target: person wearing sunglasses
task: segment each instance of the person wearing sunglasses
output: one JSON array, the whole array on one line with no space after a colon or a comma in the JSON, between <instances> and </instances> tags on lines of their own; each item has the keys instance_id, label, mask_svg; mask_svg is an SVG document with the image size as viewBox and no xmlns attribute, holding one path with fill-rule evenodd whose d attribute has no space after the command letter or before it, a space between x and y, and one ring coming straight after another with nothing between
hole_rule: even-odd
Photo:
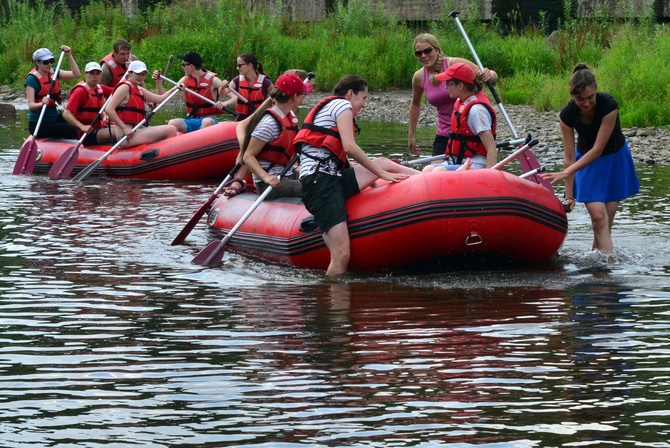
<instances>
[{"instance_id":1,"label":"person wearing sunglasses","mask_svg":"<svg viewBox=\"0 0 670 448\"><path fill-rule=\"evenodd\" d=\"M461 63L469 65L473 70L480 81L485 82L495 82L499 79L496 72L487 68L480 72L478 66L467 59L450 57L443 54L441 45L433 34L423 33L415 37L413 45L414 53L423 68L416 71L412 79L412 97L409 109L409 120L408 149L415 154L420 154L420 148L416 141L416 132L422 104L422 98L424 93L428 102L437 109L437 128L432 150L432 155L440 155L445 153L447 146L450 125L455 99L450 96L443 81L436 80L435 76L446 71L452 64Z\"/></svg>"},{"instance_id":2,"label":"person wearing sunglasses","mask_svg":"<svg viewBox=\"0 0 670 448\"><path fill-rule=\"evenodd\" d=\"M59 48L67 57L71 70L59 70L48 98L49 91L52 79L55 74L56 59L51 51L47 48L40 48L33 53L33 60L36 66L27 74L24 84L29 111L28 116L29 131L32 135L35 130L44 105L46 106L37 137L42 138L77 138L76 128L68 123L62 116L56 104L62 104L61 88L59 79L76 79L82 75L73 57L69 46L63 45Z\"/></svg>"},{"instance_id":3,"label":"person wearing sunglasses","mask_svg":"<svg viewBox=\"0 0 670 448\"><path fill-rule=\"evenodd\" d=\"M232 92L228 92L229 99L225 104L226 107L234 107L238 115L237 120L241 121L248 117L255 109L259 107L268 96L268 93L272 90L273 84L264 72L261 64L253 53L243 53L237 57L237 68L239 75L233 78L230 83L224 82L224 88L229 86L240 94L245 99L241 99Z\"/></svg>"},{"instance_id":4,"label":"person wearing sunglasses","mask_svg":"<svg viewBox=\"0 0 670 448\"><path fill-rule=\"evenodd\" d=\"M218 78L217 74L204 68L202 57L197 53L192 51L176 56L183 61L181 65L185 75L177 82L186 88L184 97L188 114L186 118L179 118L171 119L168 123L176 128L178 132L186 133L198 130L219 123L215 116L221 113L224 107L224 102L219 100L219 96L222 91L222 80ZM158 94L164 94L163 80L160 76L160 70L155 70L152 76L156 84ZM212 101L213 105L193 94L195 93Z\"/></svg>"}]
</instances>

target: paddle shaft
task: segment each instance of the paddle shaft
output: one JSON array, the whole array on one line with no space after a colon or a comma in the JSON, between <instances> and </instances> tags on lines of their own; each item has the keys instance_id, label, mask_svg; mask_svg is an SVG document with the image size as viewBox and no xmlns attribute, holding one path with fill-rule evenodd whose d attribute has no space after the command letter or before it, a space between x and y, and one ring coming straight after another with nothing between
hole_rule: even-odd
<instances>
[{"instance_id":1,"label":"paddle shaft","mask_svg":"<svg viewBox=\"0 0 670 448\"><path fill-rule=\"evenodd\" d=\"M265 190L256 200L253 204L229 232L221 241L212 243L200 252L192 261L193 263L211 267L220 263L223 257L225 247L231 238L268 195L269 195L273 188L272 186L268 186ZM300 155L296 153L277 176L280 180L291 168L297 160Z\"/></svg>"},{"instance_id":2,"label":"paddle shaft","mask_svg":"<svg viewBox=\"0 0 670 448\"><path fill-rule=\"evenodd\" d=\"M115 145L102 156L80 172L73 180L78 181L82 181L89 177L92 172L128 138L126 133ZM152 111L139 123L132 129L132 133L136 131L141 127L165 104L180 90L176 89Z\"/></svg>"},{"instance_id":3,"label":"paddle shaft","mask_svg":"<svg viewBox=\"0 0 670 448\"><path fill-rule=\"evenodd\" d=\"M184 87L184 90L199 98L204 101L208 102L210 104L215 106L216 102L186 87ZM175 80L170 79L163 75L160 75L160 78L173 84L174 85L178 85L178 84ZM226 107L222 109L233 115L237 115L237 113Z\"/></svg>"},{"instance_id":4,"label":"paddle shaft","mask_svg":"<svg viewBox=\"0 0 670 448\"><path fill-rule=\"evenodd\" d=\"M459 11L452 11L449 14L455 21L479 69L483 72L484 68L458 17ZM487 81L487 85L493 96L515 139L519 137L504 107L500 98L491 81ZM522 157L519 158L523 171L527 172L540 166L532 152L523 152ZM538 176L533 176L534 181L552 191L553 187L548 181Z\"/></svg>"},{"instance_id":5,"label":"paddle shaft","mask_svg":"<svg viewBox=\"0 0 670 448\"><path fill-rule=\"evenodd\" d=\"M445 159L446 155L442 154L444 155L439 155L422 158L417 159L408 161L398 162L404 166L411 166L418 165L435 161ZM514 140L496 143L496 147L500 148L519 144L524 143L527 139L518 139Z\"/></svg>"},{"instance_id":6,"label":"paddle shaft","mask_svg":"<svg viewBox=\"0 0 670 448\"><path fill-rule=\"evenodd\" d=\"M501 168L516 158L527 150L531 147L539 143L538 139L534 139L529 142L521 147L511 154L490 168L493 169L499 169Z\"/></svg>"},{"instance_id":7,"label":"paddle shaft","mask_svg":"<svg viewBox=\"0 0 670 448\"><path fill-rule=\"evenodd\" d=\"M37 150L36 139L47 107L47 103L42 105L42 106L36 127L31 137L26 141L22 147L16 162L13 172L13 174L32 174ZM55 83L58 78L65 51L61 51L61 53L55 70L52 77L46 98L49 99Z\"/></svg>"},{"instance_id":8,"label":"paddle shaft","mask_svg":"<svg viewBox=\"0 0 670 448\"><path fill-rule=\"evenodd\" d=\"M196 212L182 230L172 242L171 245L177 245L181 244L195 227L207 210L218 196L220 192L224 189L227 182L234 177L235 173L239 170L242 164L238 162L235 166L217 188Z\"/></svg>"},{"instance_id":9,"label":"paddle shaft","mask_svg":"<svg viewBox=\"0 0 670 448\"><path fill-rule=\"evenodd\" d=\"M250 107L252 112L256 110L256 106L250 102L249 101L248 99L243 96L238 92L234 89L232 87L228 86L227 88L236 96L240 99Z\"/></svg>"}]
</instances>

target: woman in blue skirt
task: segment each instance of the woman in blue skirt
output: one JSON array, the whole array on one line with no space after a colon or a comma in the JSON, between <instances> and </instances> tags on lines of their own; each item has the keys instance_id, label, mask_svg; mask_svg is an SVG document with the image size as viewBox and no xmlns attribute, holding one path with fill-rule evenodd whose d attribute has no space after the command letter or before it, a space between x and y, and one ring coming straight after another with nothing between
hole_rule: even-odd
<instances>
[{"instance_id":1,"label":"woman in blue skirt","mask_svg":"<svg viewBox=\"0 0 670 448\"><path fill-rule=\"evenodd\" d=\"M559 115L564 148L564 170L558 173L546 173L541 176L555 183L565 179L565 202L572 210L576 201L584 203L590 215L594 234L593 249L608 252L613 251L611 231L619 202L639 192L639 183L629 148L621 129L617 101L609 94L597 91L597 83L594 75L585 64L577 64L569 83L569 89L572 99L561 111ZM575 148L575 131L578 136Z\"/></svg>"}]
</instances>

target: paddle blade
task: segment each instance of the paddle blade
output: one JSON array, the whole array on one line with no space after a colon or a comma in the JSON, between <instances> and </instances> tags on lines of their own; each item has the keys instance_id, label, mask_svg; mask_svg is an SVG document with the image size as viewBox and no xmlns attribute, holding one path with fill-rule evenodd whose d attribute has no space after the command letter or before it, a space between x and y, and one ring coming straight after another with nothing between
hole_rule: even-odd
<instances>
[{"instance_id":1,"label":"paddle blade","mask_svg":"<svg viewBox=\"0 0 670 448\"><path fill-rule=\"evenodd\" d=\"M72 171L76 163L79 153L78 146L72 146L67 149L52 166L48 173L49 177L55 180L68 178Z\"/></svg>"},{"instance_id":2,"label":"paddle blade","mask_svg":"<svg viewBox=\"0 0 670 448\"><path fill-rule=\"evenodd\" d=\"M13 170L13 174L32 174L35 166L38 150L36 139L36 136L30 136L23 144L18 156Z\"/></svg>"},{"instance_id":3,"label":"paddle blade","mask_svg":"<svg viewBox=\"0 0 670 448\"><path fill-rule=\"evenodd\" d=\"M225 238L220 241L216 241L211 243L200 252L192 261L192 263L200 265L209 267L213 267L217 265L222 261L225 250L225 246L227 242Z\"/></svg>"},{"instance_id":4,"label":"paddle blade","mask_svg":"<svg viewBox=\"0 0 670 448\"><path fill-rule=\"evenodd\" d=\"M540 164L530 149L520 155L519 159L522 169L524 173L532 170L541 168ZM543 186L553 192L553 187L550 182L536 174L530 177L534 180L533 181Z\"/></svg>"},{"instance_id":5,"label":"paddle blade","mask_svg":"<svg viewBox=\"0 0 670 448\"><path fill-rule=\"evenodd\" d=\"M211 205L214 201L216 197L216 193L213 193L208 199L199 209L192 217L182 230L172 242L171 245L178 245L182 243L194 228Z\"/></svg>"},{"instance_id":6,"label":"paddle blade","mask_svg":"<svg viewBox=\"0 0 670 448\"><path fill-rule=\"evenodd\" d=\"M99 166L102 161L103 160L96 160L77 174L78 175L73 178L74 181L82 181L88 178L93 171Z\"/></svg>"}]
</instances>

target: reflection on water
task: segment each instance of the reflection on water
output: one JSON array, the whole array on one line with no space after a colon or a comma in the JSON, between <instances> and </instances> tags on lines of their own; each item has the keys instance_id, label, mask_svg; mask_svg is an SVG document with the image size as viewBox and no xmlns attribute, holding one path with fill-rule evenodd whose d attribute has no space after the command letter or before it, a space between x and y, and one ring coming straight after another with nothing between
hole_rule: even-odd
<instances>
[{"instance_id":1,"label":"reflection on water","mask_svg":"<svg viewBox=\"0 0 670 448\"><path fill-rule=\"evenodd\" d=\"M558 257L545 265L513 270L502 267L473 270L447 264L371 274L348 274L341 283L328 281L321 272L286 268L227 253L220 269L204 269L189 262L207 242L202 224L191 233L185 246L172 247L168 244L217 185L96 179L82 185L40 177L10 175L18 149L0 151L0 447L80 446L203 447L240 446L444 446L531 447L599 445L668 446L670 364L668 202L668 168L639 166L643 194L623 203L613 234L620 256L612 263L590 257L592 231L583 205L570 214L569 236ZM367 124L365 147L378 146L380 155L403 154L402 126Z\"/></svg>"}]
</instances>

